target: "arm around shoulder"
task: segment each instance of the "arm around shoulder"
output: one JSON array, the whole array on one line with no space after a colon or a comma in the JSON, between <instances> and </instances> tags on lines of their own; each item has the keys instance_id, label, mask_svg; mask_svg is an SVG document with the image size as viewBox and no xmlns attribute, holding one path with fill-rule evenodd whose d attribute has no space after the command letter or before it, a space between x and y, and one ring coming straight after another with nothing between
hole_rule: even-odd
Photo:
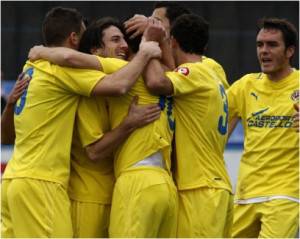
<instances>
[{"instance_id":1,"label":"arm around shoulder","mask_svg":"<svg viewBox=\"0 0 300 239\"><path fill-rule=\"evenodd\" d=\"M76 51L76 50L64 47L50 47L38 46L34 46L32 49L31 47L28 57L30 61L34 61L40 59L44 59L58 65L63 66L79 68L85 68L89 69L102 70L102 67L100 62L97 58L96 56Z\"/></svg>"}]
</instances>

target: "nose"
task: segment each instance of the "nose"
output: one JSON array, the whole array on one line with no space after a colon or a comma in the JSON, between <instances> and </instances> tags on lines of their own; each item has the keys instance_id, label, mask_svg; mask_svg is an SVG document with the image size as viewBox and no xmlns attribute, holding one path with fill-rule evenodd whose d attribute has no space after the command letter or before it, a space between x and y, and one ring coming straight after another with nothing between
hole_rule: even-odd
<instances>
[{"instance_id":1,"label":"nose","mask_svg":"<svg viewBox=\"0 0 300 239\"><path fill-rule=\"evenodd\" d=\"M127 51L128 50L128 46L127 42L123 39L121 42L121 45L120 46L122 50L126 50Z\"/></svg>"},{"instance_id":2,"label":"nose","mask_svg":"<svg viewBox=\"0 0 300 239\"><path fill-rule=\"evenodd\" d=\"M269 49L268 48L267 44L263 44L260 48L261 49L259 49L261 53L267 53Z\"/></svg>"}]
</instances>

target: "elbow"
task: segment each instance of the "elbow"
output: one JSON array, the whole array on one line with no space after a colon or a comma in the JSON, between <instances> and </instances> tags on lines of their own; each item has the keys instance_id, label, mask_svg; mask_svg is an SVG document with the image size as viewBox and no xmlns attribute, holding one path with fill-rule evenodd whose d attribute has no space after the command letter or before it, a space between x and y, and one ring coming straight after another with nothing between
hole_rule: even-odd
<instances>
[{"instance_id":1,"label":"elbow","mask_svg":"<svg viewBox=\"0 0 300 239\"><path fill-rule=\"evenodd\" d=\"M68 52L66 53L64 53L63 58L63 63L67 66L71 67L75 67L77 66L76 62L76 58L74 53Z\"/></svg>"},{"instance_id":2,"label":"elbow","mask_svg":"<svg viewBox=\"0 0 300 239\"><path fill-rule=\"evenodd\" d=\"M88 146L86 149L86 151L87 155L90 160L95 161L99 160L100 156L96 153L92 146Z\"/></svg>"},{"instance_id":3,"label":"elbow","mask_svg":"<svg viewBox=\"0 0 300 239\"><path fill-rule=\"evenodd\" d=\"M158 80L153 81L149 80L150 81L146 81L146 86L149 91L153 94L160 94L160 93L164 87L162 83L160 82L162 81L156 81Z\"/></svg>"},{"instance_id":4,"label":"elbow","mask_svg":"<svg viewBox=\"0 0 300 239\"><path fill-rule=\"evenodd\" d=\"M117 92L118 96L120 96L124 95L128 93L130 89L128 87L124 86L122 87L120 87Z\"/></svg>"},{"instance_id":5,"label":"elbow","mask_svg":"<svg viewBox=\"0 0 300 239\"><path fill-rule=\"evenodd\" d=\"M130 91L130 87L127 85L123 84L119 84L118 86L117 84L115 90L114 95L117 96L121 96L126 94Z\"/></svg>"}]
</instances>

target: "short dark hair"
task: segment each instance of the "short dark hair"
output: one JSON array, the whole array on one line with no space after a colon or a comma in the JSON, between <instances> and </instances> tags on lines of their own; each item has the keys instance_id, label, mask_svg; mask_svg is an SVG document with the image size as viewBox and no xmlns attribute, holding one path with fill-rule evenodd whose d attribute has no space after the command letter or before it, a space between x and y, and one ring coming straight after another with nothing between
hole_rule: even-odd
<instances>
[{"instance_id":1,"label":"short dark hair","mask_svg":"<svg viewBox=\"0 0 300 239\"><path fill-rule=\"evenodd\" d=\"M182 50L187 53L192 53L202 55L207 45L209 37L209 24L201 17L195 14L184 14L176 19L171 28L170 34L175 38L179 45Z\"/></svg>"},{"instance_id":2,"label":"short dark hair","mask_svg":"<svg viewBox=\"0 0 300 239\"><path fill-rule=\"evenodd\" d=\"M132 53L137 53L139 50L139 46L142 40L142 38L143 34L141 34L131 39L130 36L131 35L126 34L125 37L126 43L127 41L128 46Z\"/></svg>"},{"instance_id":3,"label":"short dark hair","mask_svg":"<svg viewBox=\"0 0 300 239\"><path fill-rule=\"evenodd\" d=\"M103 17L91 23L83 34L80 41L79 47L79 51L86 53L91 53L91 49L95 47L96 48L104 47L103 36L103 31L111 26L114 26L118 28L125 36L125 31L122 25L118 19L111 17Z\"/></svg>"},{"instance_id":4,"label":"short dark hair","mask_svg":"<svg viewBox=\"0 0 300 239\"><path fill-rule=\"evenodd\" d=\"M170 23L170 25L172 25L176 18L184 14L190 14L192 13L190 9L185 6L185 5L170 1L159 1L154 4L154 9L161 8L166 8L166 16L168 19Z\"/></svg>"},{"instance_id":5,"label":"short dark hair","mask_svg":"<svg viewBox=\"0 0 300 239\"><path fill-rule=\"evenodd\" d=\"M297 47L298 37L298 33L296 27L290 22L285 19L273 18L263 18L259 20L257 25L258 27L258 33L261 29L265 28L266 29L277 29L281 31L282 33L286 49L287 48L291 46Z\"/></svg>"},{"instance_id":6,"label":"short dark hair","mask_svg":"<svg viewBox=\"0 0 300 239\"><path fill-rule=\"evenodd\" d=\"M70 34L72 32L80 33L83 21L83 18L80 12L75 9L71 8L55 7L50 10L46 15L43 24L42 30L44 42L46 46L52 46L50 45L58 46L63 43Z\"/></svg>"}]
</instances>

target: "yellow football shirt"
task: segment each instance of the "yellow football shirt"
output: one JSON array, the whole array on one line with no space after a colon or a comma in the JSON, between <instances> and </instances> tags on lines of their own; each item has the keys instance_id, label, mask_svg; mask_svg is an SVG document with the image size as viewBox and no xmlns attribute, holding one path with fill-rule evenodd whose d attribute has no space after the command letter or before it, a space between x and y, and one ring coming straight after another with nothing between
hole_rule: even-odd
<instances>
[{"instance_id":1,"label":"yellow football shirt","mask_svg":"<svg viewBox=\"0 0 300 239\"><path fill-rule=\"evenodd\" d=\"M228 84L226 75L224 70L222 66L217 62L214 59L206 57L207 56L202 56L202 60L203 64L207 65L208 66L215 72L221 81L223 85L226 90L229 88L229 84Z\"/></svg>"},{"instance_id":2,"label":"yellow football shirt","mask_svg":"<svg viewBox=\"0 0 300 239\"><path fill-rule=\"evenodd\" d=\"M34 63L28 61L24 68L32 77L28 88L17 103L15 109L14 122L15 126L16 136L14 151L12 158L9 162L4 174L3 178L8 178L25 177L51 181L60 183L67 187L68 183L70 167L70 153L72 136L76 110L79 98L79 95L89 96L97 83L105 74L99 71L67 68L54 65L47 61L41 60Z\"/></svg>"},{"instance_id":3,"label":"yellow football shirt","mask_svg":"<svg viewBox=\"0 0 300 239\"><path fill-rule=\"evenodd\" d=\"M175 176L179 190L182 190L203 187L223 188L231 191L231 186L224 162L223 155L227 134L227 100L225 91L221 81L217 78L215 73L211 69L201 62L189 63L183 64L177 68L172 72L167 72L166 75L172 82L174 91L174 104L176 151L177 161Z\"/></svg>"},{"instance_id":4,"label":"yellow football shirt","mask_svg":"<svg viewBox=\"0 0 300 239\"><path fill-rule=\"evenodd\" d=\"M115 174L117 178L123 170L125 170L139 161L160 150L162 151L166 164L167 169L170 170L170 155L171 149L172 131L171 129L173 121L171 101L165 97L160 97L150 94L145 86L143 79L140 77L130 91L126 94L120 97L108 97L109 109L109 117L112 129L119 125L127 114L132 99L135 95L139 95L139 104L146 104L159 103L164 108L159 119L154 122L136 130L128 137L126 141L119 146L115 153ZM129 62L118 59L112 58L100 58L104 73L109 74L115 72L124 66Z\"/></svg>"},{"instance_id":5,"label":"yellow football shirt","mask_svg":"<svg viewBox=\"0 0 300 239\"><path fill-rule=\"evenodd\" d=\"M106 132L110 130L108 118L108 113L106 107L105 99L99 95L95 97L81 97L79 103L77 111L71 154L71 171L68 191L70 198L78 201L99 203L106 204L110 204L111 200L114 183L113 161L112 157L97 161L92 161L87 155L85 147L101 138Z\"/></svg>"},{"instance_id":6,"label":"yellow football shirt","mask_svg":"<svg viewBox=\"0 0 300 239\"><path fill-rule=\"evenodd\" d=\"M272 82L264 73L255 73L246 75L232 85L228 91L229 113L229 118L236 117L241 117L245 135L244 150L240 164L236 194L236 199L245 199L262 196L283 195L299 198L299 136L292 127L293 121L292 116L295 112L293 104L299 101L299 71L295 71L278 82Z\"/></svg>"}]
</instances>

